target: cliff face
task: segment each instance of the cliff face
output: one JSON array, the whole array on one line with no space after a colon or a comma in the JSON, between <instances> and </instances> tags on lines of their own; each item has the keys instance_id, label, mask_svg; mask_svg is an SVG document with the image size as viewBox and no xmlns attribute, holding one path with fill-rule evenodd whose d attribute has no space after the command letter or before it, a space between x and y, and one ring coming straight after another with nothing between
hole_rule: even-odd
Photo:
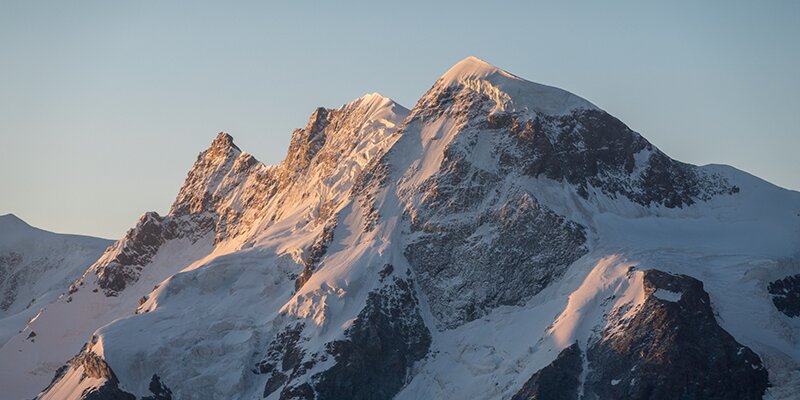
<instances>
[{"instance_id":1,"label":"cliff face","mask_svg":"<svg viewBox=\"0 0 800 400\"><path fill-rule=\"evenodd\" d=\"M717 324L708 294L704 291L702 282L687 276L673 275L650 269L642 274L646 299L631 316L611 315L612 324L608 325L599 340L588 348L587 355L589 370L585 385L586 398L610 399L615 398L650 399L691 398L722 399L761 399L768 385L767 372L760 358L749 348L740 344Z\"/></svg>"},{"instance_id":2,"label":"cliff face","mask_svg":"<svg viewBox=\"0 0 800 400\"><path fill-rule=\"evenodd\" d=\"M641 279L642 297L635 304L627 303L612 309L605 326L590 337L584 351L577 342L562 350L553 362L535 373L512 398L516 400L560 398L567 399L583 399L672 399L676 398L699 399L761 399L768 387L768 374L760 358L749 348L739 343L717 323L708 294L704 291L702 281L683 275L675 275L656 270L647 270L631 279Z\"/></svg>"}]
</instances>

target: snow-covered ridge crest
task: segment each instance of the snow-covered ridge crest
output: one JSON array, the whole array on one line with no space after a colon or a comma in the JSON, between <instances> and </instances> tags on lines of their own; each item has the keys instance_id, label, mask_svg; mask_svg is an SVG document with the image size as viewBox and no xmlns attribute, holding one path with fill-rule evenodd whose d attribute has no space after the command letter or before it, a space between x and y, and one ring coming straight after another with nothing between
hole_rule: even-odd
<instances>
[{"instance_id":1,"label":"snow-covered ridge crest","mask_svg":"<svg viewBox=\"0 0 800 400\"><path fill-rule=\"evenodd\" d=\"M528 81L492 65L476 57L468 57L455 65L440 78L435 86L444 87L464 86L488 95L497 101L499 110L538 113L549 115L563 115L579 109L599 110L599 108L583 98L561 89Z\"/></svg>"}]
</instances>

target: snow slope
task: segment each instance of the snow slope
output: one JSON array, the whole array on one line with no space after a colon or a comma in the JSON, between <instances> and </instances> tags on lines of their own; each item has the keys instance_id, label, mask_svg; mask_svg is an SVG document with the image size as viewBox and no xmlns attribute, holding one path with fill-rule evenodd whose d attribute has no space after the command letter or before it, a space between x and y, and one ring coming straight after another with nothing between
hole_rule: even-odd
<instances>
[{"instance_id":1,"label":"snow slope","mask_svg":"<svg viewBox=\"0 0 800 400\"><path fill-rule=\"evenodd\" d=\"M45 306L67 290L70 283L79 277L88 266L99 257L111 241L93 237L52 233L31 226L12 214L0 215L0 345L5 344L12 336L17 335L34 316Z\"/></svg>"}]
</instances>

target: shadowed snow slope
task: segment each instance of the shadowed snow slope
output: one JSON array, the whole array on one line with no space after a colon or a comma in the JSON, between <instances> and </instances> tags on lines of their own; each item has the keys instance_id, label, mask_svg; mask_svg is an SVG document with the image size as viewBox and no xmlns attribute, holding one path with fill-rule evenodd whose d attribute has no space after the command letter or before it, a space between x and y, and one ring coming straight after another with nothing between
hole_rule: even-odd
<instances>
[{"instance_id":1,"label":"shadowed snow slope","mask_svg":"<svg viewBox=\"0 0 800 400\"><path fill-rule=\"evenodd\" d=\"M791 398L800 385L800 320L776 309L768 285L800 271L800 193L779 188L729 166L692 166L671 159L636 132L587 101L565 91L526 81L471 56L448 70L409 111L379 94L369 94L337 109L317 108L304 128L295 130L284 161L268 167L239 149L224 132L198 158L168 215L145 214L134 228L73 283L67 295L50 303L34 322L0 349L1 385L17 397L67 399L111 397L120 398L240 399L535 398L554 396L591 399L696 397L759 398L769 390L773 398ZM747 390L728 393L729 382L744 382ZM791 300L790 286L784 283L780 295ZM36 342L25 340L35 330Z\"/></svg>"}]
</instances>

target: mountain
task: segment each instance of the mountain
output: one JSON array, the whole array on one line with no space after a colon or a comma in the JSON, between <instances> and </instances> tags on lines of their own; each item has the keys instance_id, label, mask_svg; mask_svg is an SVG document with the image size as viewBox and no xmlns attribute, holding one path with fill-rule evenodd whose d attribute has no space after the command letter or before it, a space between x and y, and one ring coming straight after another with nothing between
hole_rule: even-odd
<instances>
[{"instance_id":1,"label":"mountain","mask_svg":"<svg viewBox=\"0 0 800 400\"><path fill-rule=\"evenodd\" d=\"M20 333L29 321L34 318L40 310L59 296L71 282L80 277L87 267L95 261L112 242L108 240L92 237L52 233L31 226L12 214L0 215L0 345L4 344L12 337ZM36 340L33 336L28 340Z\"/></svg>"},{"instance_id":2,"label":"mountain","mask_svg":"<svg viewBox=\"0 0 800 400\"><path fill-rule=\"evenodd\" d=\"M564 90L529 82L471 56L449 69L410 110L378 94L367 95L337 109L317 108L305 128L294 130L286 157L279 165L266 166L238 148L224 132L197 159L167 216L149 213L69 286L68 294L52 302L25 330L0 348L1 384L16 398L69 399L195 399L218 398L318 399L453 398L557 399L791 398L800 386L800 282L800 194L770 184L732 167L713 165L699 167L676 161L602 109ZM24 340L31 330L37 333L35 342Z\"/></svg>"}]
</instances>

